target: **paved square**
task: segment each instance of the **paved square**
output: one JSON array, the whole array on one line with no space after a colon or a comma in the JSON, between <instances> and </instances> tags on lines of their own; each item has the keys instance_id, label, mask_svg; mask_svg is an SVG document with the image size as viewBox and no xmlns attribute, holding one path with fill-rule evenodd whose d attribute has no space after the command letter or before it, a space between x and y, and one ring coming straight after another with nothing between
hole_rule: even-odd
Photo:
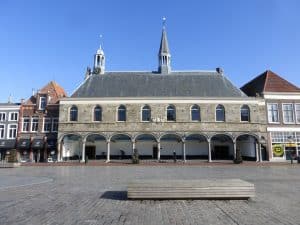
<instances>
[{"instance_id":1,"label":"paved square","mask_svg":"<svg viewBox=\"0 0 300 225\"><path fill-rule=\"evenodd\" d=\"M221 224L300 224L300 169L299 165L271 166L238 166L234 165L206 166L96 166L24 167L13 169L0 169L0 224L28 224L32 225L49 224L79 224L83 225L106 224L135 224L139 225L178 224ZM256 187L256 197L250 200L214 201L199 200L139 201L127 200L125 191L128 181L136 178L181 179L221 178L239 178L254 183Z\"/></svg>"}]
</instances>

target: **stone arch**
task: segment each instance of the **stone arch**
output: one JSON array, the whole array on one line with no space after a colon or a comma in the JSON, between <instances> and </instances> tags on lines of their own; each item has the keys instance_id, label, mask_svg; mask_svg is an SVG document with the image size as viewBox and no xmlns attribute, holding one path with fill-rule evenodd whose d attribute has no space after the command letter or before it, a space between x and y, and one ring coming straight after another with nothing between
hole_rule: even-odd
<instances>
[{"instance_id":1,"label":"stone arch","mask_svg":"<svg viewBox=\"0 0 300 225\"><path fill-rule=\"evenodd\" d=\"M84 138L85 146L85 153L86 159L93 160L106 159L107 157L107 139L105 135L97 133L88 133Z\"/></svg>"},{"instance_id":2,"label":"stone arch","mask_svg":"<svg viewBox=\"0 0 300 225\"><path fill-rule=\"evenodd\" d=\"M81 135L76 133L67 133L60 136L59 143L60 149L57 151L60 151L60 158L65 161L66 160L78 160L82 159L82 141L83 139Z\"/></svg>"},{"instance_id":3,"label":"stone arch","mask_svg":"<svg viewBox=\"0 0 300 225\"><path fill-rule=\"evenodd\" d=\"M211 147L212 159L215 160L233 160L235 156L233 155L235 154L234 149L234 141L233 136L227 133L217 133L213 135L212 135L210 139L211 143Z\"/></svg>"},{"instance_id":4,"label":"stone arch","mask_svg":"<svg viewBox=\"0 0 300 225\"><path fill-rule=\"evenodd\" d=\"M176 158L179 159L184 157L183 152L183 143L182 136L176 133L165 133L159 138L160 146L160 158L163 159L173 159L174 155L174 153L176 154Z\"/></svg>"},{"instance_id":5,"label":"stone arch","mask_svg":"<svg viewBox=\"0 0 300 225\"><path fill-rule=\"evenodd\" d=\"M250 133L242 133L235 138L236 142L236 146L237 150L240 150L243 160L256 161L258 161L258 149L259 139L257 135Z\"/></svg>"},{"instance_id":6,"label":"stone arch","mask_svg":"<svg viewBox=\"0 0 300 225\"><path fill-rule=\"evenodd\" d=\"M190 134L189 134L185 137L186 159L208 159L209 151L209 146L208 139L207 135L203 134L196 133L192 133Z\"/></svg>"},{"instance_id":7,"label":"stone arch","mask_svg":"<svg viewBox=\"0 0 300 225\"><path fill-rule=\"evenodd\" d=\"M110 158L113 159L127 159L131 158L133 150L132 145L132 136L126 133L116 133L112 135L111 135L109 139L110 143Z\"/></svg>"},{"instance_id":8,"label":"stone arch","mask_svg":"<svg viewBox=\"0 0 300 225\"><path fill-rule=\"evenodd\" d=\"M134 137L135 147L138 151L141 160L142 159L157 159L158 157L158 151L157 138L154 134L150 133L141 133L143 134L138 134L135 138Z\"/></svg>"}]
</instances>

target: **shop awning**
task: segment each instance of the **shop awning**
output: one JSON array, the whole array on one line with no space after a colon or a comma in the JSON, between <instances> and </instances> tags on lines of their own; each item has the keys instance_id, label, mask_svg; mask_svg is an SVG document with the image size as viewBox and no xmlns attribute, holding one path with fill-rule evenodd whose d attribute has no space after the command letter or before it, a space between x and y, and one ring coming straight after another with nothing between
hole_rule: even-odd
<instances>
[{"instance_id":1,"label":"shop awning","mask_svg":"<svg viewBox=\"0 0 300 225\"><path fill-rule=\"evenodd\" d=\"M15 148L16 140L1 140L0 143L0 149L11 149Z\"/></svg>"},{"instance_id":2,"label":"shop awning","mask_svg":"<svg viewBox=\"0 0 300 225\"><path fill-rule=\"evenodd\" d=\"M44 140L42 139L34 139L32 142L31 148L32 147L34 149L40 149L44 148Z\"/></svg>"},{"instance_id":3,"label":"shop awning","mask_svg":"<svg viewBox=\"0 0 300 225\"><path fill-rule=\"evenodd\" d=\"M50 149L55 149L56 147L57 139L48 139L47 142L47 148Z\"/></svg>"},{"instance_id":4,"label":"shop awning","mask_svg":"<svg viewBox=\"0 0 300 225\"><path fill-rule=\"evenodd\" d=\"M17 147L23 149L29 149L30 147L30 139L20 139L18 142Z\"/></svg>"}]
</instances>

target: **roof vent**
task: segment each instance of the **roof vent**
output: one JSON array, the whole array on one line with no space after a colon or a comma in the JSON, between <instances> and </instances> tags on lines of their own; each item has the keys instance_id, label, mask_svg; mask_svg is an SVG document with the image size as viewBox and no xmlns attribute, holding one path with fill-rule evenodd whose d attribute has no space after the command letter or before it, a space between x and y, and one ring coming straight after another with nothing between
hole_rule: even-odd
<instances>
[{"instance_id":1,"label":"roof vent","mask_svg":"<svg viewBox=\"0 0 300 225\"><path fill-rule=\"evenodd\" d=\"M216 72L222 75L223 75L224 72L222 68L218 67L217 69L216 67Z\"/></svg>"}]
</instances>

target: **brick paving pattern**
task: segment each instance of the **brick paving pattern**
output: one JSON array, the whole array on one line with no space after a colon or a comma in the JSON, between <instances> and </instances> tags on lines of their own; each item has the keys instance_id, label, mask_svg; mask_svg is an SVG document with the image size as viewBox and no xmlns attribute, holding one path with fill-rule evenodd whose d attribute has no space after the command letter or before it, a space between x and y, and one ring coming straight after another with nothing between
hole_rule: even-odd
<instances>
[{"instance_id":1,"label":"brick paving pattern","mask_svg":"<svg viewBox=\"0 0 300 225\"><path fill-rule=\"evenodd\" d=\"M300 224L300 166L289 164L278 166L267 166L257 167L253 166L217 165L164 166L166 165L146 166L66 166L36 167L30 166L18 168L0 170L0 204L0 225L22 224L35 225L47 224L51 225L66 224L97 225L102 224L154 225L163 224L208 224L249 224ZM152 200L136 201L126 199L126 186L128 181L136 178L179 179L224 178L240 178L256 184L256 197L248 201L244 200L209 201L205 200L179 200L157 201ZM29 179L26 186L17 187L24 184L24 176ZM30 181L37 184L28 185ZM10 187L4 188L5 184Z\"/></svg>"}]
</instances>

